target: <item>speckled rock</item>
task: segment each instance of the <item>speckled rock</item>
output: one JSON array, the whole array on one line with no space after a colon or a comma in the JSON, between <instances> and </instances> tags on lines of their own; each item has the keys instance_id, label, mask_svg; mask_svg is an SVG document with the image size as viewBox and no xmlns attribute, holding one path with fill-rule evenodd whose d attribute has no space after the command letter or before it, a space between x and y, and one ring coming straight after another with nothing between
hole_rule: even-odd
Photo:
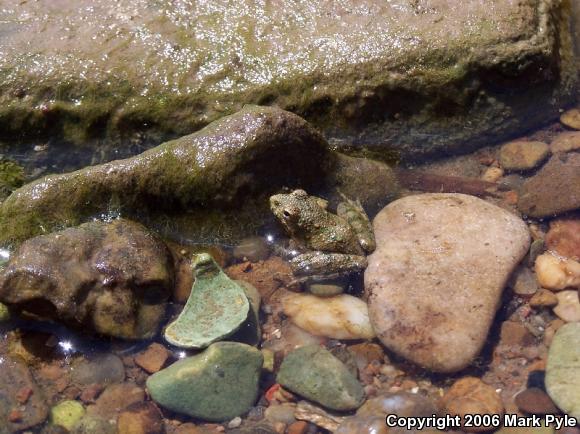
<instances>
[{"instance_id":1,"label":"speckled rock","mask_svg":"<svg viewBox=\"0 0 580 434\"><path fill-rule=\"evenodd\" d=\"M531 217L539 218L552 216L580 208L580 153L555 154L535 175L524 182L518 200L518 207L521 212Z\"/></svg>"},{"instance_id":2,"label":"speckled rock","mask_svg":"<svg viewBox=\"0 0 580 434\"><path fill-rule=\"evenodd\" d=\"M54 233L33 238L22 244L11 257L7 266L0 274L0 301L17 308L101 334L128 339L150 338L156 333L165 312L166 302L170 295L173 285L173 262L171 254L165 244L156 236L139 224L118 218L110 223L95 221Z\"/></svg>"},{"instance_id":3,"label":"speckled rock","mask_svg":"<svg viewBox=\"0 0 580 434\"><path fill-rule=\"evenodd\" d=\"M25 363L19 359L2 357L2 363L0 363L0 432L6 432L11 433L23 431L38 425L45 421L48 415L48 408L41 391L34 381L30 372ZM23 404L17 400L18 394L23 389L30 389L32 392L28 400ZM14 409L18 409L20 418L17 420L9 420L9 415Z\"/></svg>"},{"instance_id":4,"label":"speckled rock","mask_svg":"<svg viewBox=\"0 0 580 434\"><path fill-rule=\"evenodd\" d=\"M391 203L378 214L373 223L377 244L377 250L369 256L369 265L365 272L365 289L369 295L369 312L372 325L383 344L400 355L430 370L441 372L453 372L464 368L477 356L485 341L500 301L501 294L511 273L526 253L531 243L526 224L513 214L472 196L460 194L422 194L404 198Z\"/></svg>"},{"instance_id":5,"label":"speckled rock","mask_svg":"<svg viewBox=\"0 0 580 434\"><path fill-rule=\"evenodd\" d=\"M506 144L501 147L499 155L499 160L501 165L505 170L514 171L526 171L534 168L546 159L550 153L550 149L548 145L542 142L532 141L515 141Z\"/></svg>"},{"instance_id":6,"label":"speckled rock","mask_svg":"<svg viewBox=\"0 0 580 434\"><path fill-rule=\"evenodd\" d=\"M549 350L546 371L545 384L548 393L557 406L567 414L580 420L580 323L570 323L564 325L558 329L553 339Z\"/></svg>"},{"instance_id":7,"label":"speckled rock","mask_svg":"<svg viewBox=\"0 0 580 434\"><path fill-rule=\"evenodd\" d=\"M357 409L364 401L364 392L362 386L344 364L325 349L316 345L310 345L294 350L286 356L280 368L276 379L283 386L303 397L320 404L329 409L341 411Z\"/></svg>"},{"instance_id":8,"label":"speckled rock","mask_svg":"<svg viewBox=\"0 0 580 434\"><path fill-rule=\"evenodd\" d=\"M211 345L203 352L195 356L181 360L149 377L147 381L147 387L153 400L162 406L175 412L210 421L226 421L241 415L250 409L257 397L259 378L264 356L258 350L245 344L230 342L219 342Z\"/></svg>"},{"instance_id":9,"label":"speckled rock","mask_svg":"<svg viewBox=\"0 0 580 434\"><path fill-rule=\"evenodd\" d=\"M209 254L199 254L193 262L193 271L195 275L195 279L191 293L187 302L177 319L168 325L164 332L164 337L170 344L184 348L205 348L215 341L222 339L234 333L246 319L250 310L250 304L243 287L227 276Z\"/></svg>"}]
</instances>

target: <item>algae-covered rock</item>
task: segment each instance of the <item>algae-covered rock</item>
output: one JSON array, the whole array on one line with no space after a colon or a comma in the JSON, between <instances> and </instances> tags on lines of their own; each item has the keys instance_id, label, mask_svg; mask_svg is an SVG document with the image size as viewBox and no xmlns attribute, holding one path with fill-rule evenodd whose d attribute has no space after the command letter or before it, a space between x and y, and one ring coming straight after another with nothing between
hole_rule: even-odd
<instances>
[{"instance_id":1,"label":"algae-covered rock","mask_svg":"<svg viewBox=\"0 0 580 434\"><path fill-rule=\"evenodd\" d=\"M277 376L277 380L281 385L298 394L327 408L340 411L353 410L361 406L364 400L364 390L356 378L341 361L334 356L327 350L317 345L309 345L294 350L285 357Z\"/></svg>"},{"instance_id":2,"label":"algae-covered rock","mask_svg":"<svg viewBox=\"0 0 580 434\"><path fill-rule=\"evenodd\" d=\"M243 287L228 277L219 267L209 254L199 254L193 262L193 268L195 275L195 281L187 303L177 319L167 326L164 335L166 340L173 345L184 348L203 348L234 333L247 318L251 307Z\"/></svg>"},{"instance_id":3,"label":"algae-covered rock","mask_svg":"<svg viewBox=\"0 0 580 434\"><path fill-rule=\"evenodd\" d=\"M170 252L162 241L139 224L118 218L110 223L92 222L51 234L36 237L25 242L13 253L6 267L0 274L0 301L19 309L109 336L132 339L152 337L156 333L165 312L166 302L171 293L173 285L173 260Z\"/></svg>"},{"instance_id":4,"label":"algae-covered rock","mask_svg":"<svg viewBox=\"0 0 580 434\"><path fill-rule=\"evenodd\" d=\"M54 425L63 427L70 431L78 424L85 414L85 410L83 406L80 402L72 400L65 400L52 407L50 411L50 422Z\"/></svg>"},{"instance_id":5,"label":"algae-covered rock","mask_svg":"<svg viewBox=\"0 0 580 434\"><path fill-rule=\"evenodd\" d=\"M0 156L0 202L10 195L10 193L24 184L24 173L23 168L16 163L12 161L4 159Z\"/></svg>"},{"instance_id":6,"label":"algae-covered rock","mask_svg":"<svg viewBox=\"0 0 580 434\"><path fill-rule=\"evenodd\" d=\"M241 415L249 410L257 398L259 376L264 358L259 350L241 343L227 342L219 342L211 345L202 353L179 361L148 378L147 387L153 400L169 410L210 421L225 421Z\"/></svg>"},{"instance_id":7,"label":"algae-covered rock","mask_svg":"<svg viewBox=\"0 0 580 434\"><path fill-rule=\"evenodd\" d=\"M268 215L267 202L263 198L281 188L299 184L306 187L321 184L326 168L333 161L324 162L328 156L327 144L320 134L299 117L279 109L247 105L243 110L231 116L220 119L197 133L168 142L132 158L90 167L71 173L47 176L18 189L0 205L0 244L15 243L57 227L75 225L93 216L113 211L172 231L172 225L189 225L199 236L205 229L216 234L222 226L231 227L235 225L249 232L262 222L256 216L262 210L264 215ZM174 232L187 233L180 228Z\"/></svg>"},{"instance_id":8,"label":"algae-covered rock","mask_svg":"<svg viewBox=\"0 0 580 434\"><path fill-rule=\"evenodd\" d=\"M0 66L0 130L3 136L58 134L77 143L104 132L113 137L141 130L184 135L226 114L235 112L245 103L270 104L297 112L319 126L340 146L351 145L372 147L383 151L390 146L410 156L489 143L490 137L504 137L555 117L571 95L576 71L569 28L570 2L553 0L489 1L408 0L374 1L314 2L307 0L280 0L273 5L267 2L215 0L178 7L170 0L145 1L79 0L54 6L54 0L38 0L0 9L3 26Z\"/></svg>"}]
</instances>

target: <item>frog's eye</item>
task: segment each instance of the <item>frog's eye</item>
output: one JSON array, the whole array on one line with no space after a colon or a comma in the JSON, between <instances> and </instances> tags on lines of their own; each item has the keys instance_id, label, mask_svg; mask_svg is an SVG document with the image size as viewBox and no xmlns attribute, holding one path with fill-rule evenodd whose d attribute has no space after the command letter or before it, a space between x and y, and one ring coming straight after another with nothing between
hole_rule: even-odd
<instances>
[{"instance_id":1,"label":"frog's eye","mask_svg":"<svg viewBox=\"0 0 580 434\"><path fill-rule=\"evenodd\" d=\"M291 217L291 213L287 210L285 210L287 209L283 210L283 214L285 218L287 218Z\"/></svg>"}]
</instances>

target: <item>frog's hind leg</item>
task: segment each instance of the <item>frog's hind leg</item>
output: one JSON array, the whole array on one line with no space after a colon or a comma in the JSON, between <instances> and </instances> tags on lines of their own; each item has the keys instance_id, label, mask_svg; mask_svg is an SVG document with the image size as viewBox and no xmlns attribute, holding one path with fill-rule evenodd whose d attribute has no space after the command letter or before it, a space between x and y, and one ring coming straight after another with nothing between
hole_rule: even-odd
<instances>
[{"instance_id":1,"label":"frog's hind leg","mask_svg":"<svg viewBox=\"0 0 580 434\"><path fill-rule=\"evenodd\" d=\"M355 232L360 245L367 254L371 253L375 250L376 245L373 228L369 218L359 200L354 201L345 196L342 192L338 191L344 201L339 203L337 207L337 215L346 220Z\"/></svg>"}]
</instances>

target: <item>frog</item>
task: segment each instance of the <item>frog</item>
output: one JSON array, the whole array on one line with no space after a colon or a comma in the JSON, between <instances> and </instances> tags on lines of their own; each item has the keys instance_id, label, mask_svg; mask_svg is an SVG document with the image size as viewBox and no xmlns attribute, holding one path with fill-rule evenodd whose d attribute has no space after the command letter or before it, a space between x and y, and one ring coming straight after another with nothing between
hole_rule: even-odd
<instances>
[{"instance_id":1,"label":"frog","mask_svg":"<svg viewBox=\"0 0 580 434\"><path fill-rule=\"evenodd\" d=\"M286 194L277 194L270 197L270 209L300 252L290 260L291 270L299 282L318 282L339 279L364 270L367 265L366 255L372 253L376 247L372 225L360 202L348 198L339 192L342 200L338 205L335 213L328 211L328 201L320 197L309 195L305 190L298 189Z\"/></svg>"}]
</instances>

